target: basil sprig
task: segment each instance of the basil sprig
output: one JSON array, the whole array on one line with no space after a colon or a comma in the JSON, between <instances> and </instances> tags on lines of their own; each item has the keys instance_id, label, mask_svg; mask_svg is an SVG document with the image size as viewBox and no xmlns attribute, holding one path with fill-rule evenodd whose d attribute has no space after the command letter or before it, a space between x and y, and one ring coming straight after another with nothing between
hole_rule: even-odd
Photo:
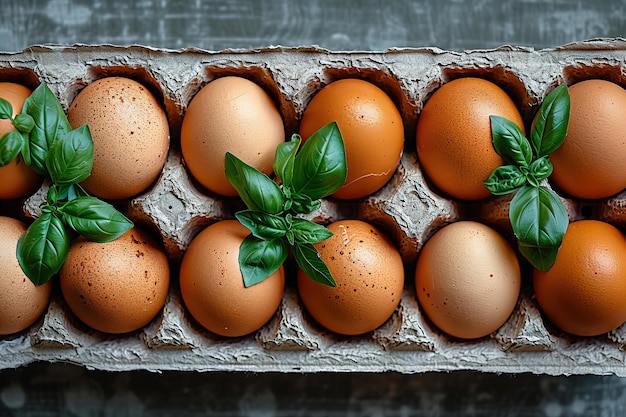
<instances>
[{"instance_id":1,"label":"basil sprig","mask_svg":"<svg viewBox=\"0 0 626 417\"><path fill-rule=\"evenodd\" d=\"M570 101L567 86L563 84L551 91L546 97L532 122L530 140L526 138L517 124L498 116L491 116L492 141L495 149L505 160L509 164L497 167L484 183L490 192L495 195L504 195L517 192L510 203L509 216L512 228L517 239L520 252L536 269L548 271L554 263L569 222L567 213L561 201L554 191L543 186L542 182L551 175L553 167L547 155L559 148L566 136L570 111Z\"/></svg>"},{"instance_id":2,"label":"basil sprig","mask_svg":"<svg viewBox=\"0 0 626 417\"><path fill-rule=\"evenodd\" d=\"M248 208L235 214L236 218L252 232L240 245L239 264L246 287L262 282L286 261L291 247L296 263L312 280L331 286L336 286L335 280L313 245L333 235L327 228L298 216L311 212L320 206L319 199L330 195L344 184L347 174L346 156L342 136L336 123L332 122L318 130L301 147L302 139L295 133L290 140L277 146L273 167L275 173L280 180L280 185L263 173L245 163L231 153L225 153L225 172L229 181L237 191Z\"/></svg>"},{"instance_id":3,"label":"basil sprig","mask_svg":"<svg viewBox=\"0 0 626 417\"><path fill-rule=\"evenodd\" d=\"M133 223L112 205L88 195L79 184L91 174L93 163L93 141L87 125L72 129L59 101L46 84L40 84L25 101L21 113L12 118L13 108L7 100L0 98L0 119L9 119L16 129L0 137L0 166L4 166L20 155L26 164L39 173L50 177L51 183L41 215L32 223L18 241L17 250L17 259L26 276L37 286L49 281L60 270L68 255L71 240L70 229L90 240L98 242L109 242L133 227Z\"/></svg>"}]
</instances>

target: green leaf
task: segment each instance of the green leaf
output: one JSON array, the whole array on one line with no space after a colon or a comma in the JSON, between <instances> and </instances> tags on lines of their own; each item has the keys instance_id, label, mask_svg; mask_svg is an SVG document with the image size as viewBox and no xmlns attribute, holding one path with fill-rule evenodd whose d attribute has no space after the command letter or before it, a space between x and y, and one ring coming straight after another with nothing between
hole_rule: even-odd
<instances>
[{"instance_id":1,"label":"green leaf","mask_svg":"<svg viewBox=\"0 0 626 417\"><path fill-rule=\"evenodd\" d=\"M0 97L0 119L9 119L9 120L13 118L13 108L11 104L8 100L5 99Z\"/></svg>"},{"instance_id":2,"label":"green leaf","mask_svg":"<svg viewBox=\"0 0 626 417\"><path fill-rule=\"evenodd\" d=\"M498 116L490 116L492 137L492 141L496 152L508 162L520 166L528 166L532 160L532 150L528 141L521 129L517 124L505 118Z\"/></svg>"},{"instance_id":3,"label":"green leaf","mask_svg":"<svg viewBox=\"0 0 626 417\"><path fill-rule=\"evenodd\" d=\"M31 224L18 241L17 248L17 257L20 265L25 274L35 285L39 285L43 284L49 280L59 271L66 259L69 251L70 243L70 238L62 222L54 213L45 212Z\"/></svg>"},{"instance_id":4,"label":"green leaf","mask_svg":"<svg viewBox=\"0 0 626 417\"><path fill-rule=\"evenodd\" d=\"M494 195L505 195L514 191L526 183L526 176L517 166L511 165L497 167L490 176L483 183L488 190Z\"/></svg>"},{"instance_id":5,"label":"green leaf","mask_svg":"<svg viewBox=\"0 0 626 417\"><path fill-rule=\"evenodd\" d=\"M95 197L85 196L79 196L65 203L59 208L63 221L72 229L89 240L97 242L107 242L115 239L133 227L132 221L127 218L110 204L102 201Z\"/></svg>"},{"instance_id":6,"label":"green leaf","mask_svg":"<svg viewBox=\"0 0 626 417\"><path fill-rule=\"evenodd\" d=\"M319 200L312 200L308 195L297 193L293 193L290 200L291 204L290 209L293 213L300 214L306 214L310 213L320 207L321 203Z\"/></svg>"},{"instance_id":7,"label":"green leaf","mask_svg":"<svg viewBox=\"0 0 626 417\"><path fill-rule=\"evenodd\" d=\"M21 113L16 115L13 121L13 126L19 131L23 133L30 133L34 127L35 123L33 117L27 114Z\"/></svg>"},{"instance_id":8,"label":"green leaf","mask_svg":"<svg viewBox=\"0 0 626 417\"><path fill-rule=\"evenodd\" d=\"M25 160L29 166L39 173L45 175L47 174L46 163L46 157L48 150L57 138L65 136L71 129L69 122L58 99L45 83L41 83L25 101L23 107L22 112L30 115L34 120L34 126L29 135L28 149L29 157L25 156Z\"/></svg>"},{"instance_id":9,"label":"green leaf","mask_svg":"<svg viewBox=\"0 0 626 417\"><path fill-rule=\"evenodd\" d=\"M89 129L86 124L76 129L69 132L54 142L50 147L46 156L46 166L52 181L56 184L74 184L85 180L90 175L93 165L93 156L94 148L92 138Z\"/></svg>"},{"instance_id":10,"label":"green leaf","mask_svg":"<svg viewBox=\"0 0 626 417\"><path fill-rule=\"evenodd\" d=\"M79 184L75 184L69 183L71 184L59 184L61 185L54 184L57 188L57 201L67 201L72 200L78 197L85 196L90 196Z\"/></svg>"},{"instance_id":11,"label":"green leaf","mask_svg":"<svg viewBox=\"0 0 626 417\"><path fill-rule=\"evenodd\" d=\"M306 140L295 158L293 182L293 190L298 193L305 194L313 200L328 196L333 193L343 185L347 176L347 170L345 149L341 133L336 123L331 122L314 133Z\"/></svg>"},{"instance_id":12,"label":"green leaf","mask_svg":"<svg viewBox=\"0 0 626 417\"><path fill-rule=\"evenodd\" d=\"M559 246L547 246L545 247L532 245L518 242L518 247L522 255L536 268L544 272L548 271L554 264L558 254Z\"/></svg>"},{"instance_id":13,"label":"green leaf","mask_svg":"<svg viewBox=\"0 0 626 417\"><path fill-rule=\"evenodd\" d=\"M278 270L287 258L289 251L289 246L283 239L276 239L266 240L257 238L253 235L248 235L242 242L240 246L238 259L244 282L244 286L248 287L261 282Z\"/></svg>"},{"instance_id":14,"label":"green leaf","mask_svg":"<svg viewBox=\"0 0 626 417\"><path fill-rule=\"evenodd\" d=\"M325 227L305 219L294 218L292 222L292 228L296 242L305 243L312 243L310 244L318 243L332 236L334 234Z\"/></svg>"},{"instance_id":15,"label":"green leaf","mask_svg":"<svg viewBox=\"0 0 626 417\"><path fill-rule=\"evenodd\" d=\"M236 190L246 205L249 210L257 211L261 211L272 214L276 214L282 211L285 200L283 193L278 185L266 175L258 170L250 166L231 153L227 152L225 158L225 171L227 179Z\"/></svg>"},{"instance_id":16,"label":"green leaf","mask_svg":"<svg viewBox=\"0 0 626 417\"><path fill-rule=\"evenodd\" d=\"M542 187L536 187L525 185L516 193L510 204L509 215L512 227L521 247L539 248L545 251L545 248L557 248L561 245L563 237L568 226L569 220L566 210L558 196L552 191ZM537 259L534 255L529 261L537 268L545 264L533 264Z\"/></svg>"},{"instance_id":17,"label":"green leaf","mask_svg":"<svg viewBox=\"0 0 626 417\"><path fill-rule=\"evenodd\" d=\"M277 146L273 166L273 170L280 179L284 187L291 187L293 181L295 157L301 143L301 137L297 134L293 134L291 140L292 141L282 143Z\"/></svg>"},{"instance_id":18,"label":"green leaf","mask_svg":"<svg viewBox=\"0 0 626 417\"><path fill-rule=\"evenodd\" d=\"M284 218L279 216L257 211L246 210L238 212L235 215L238 220L246 227L249 229L254 236L260 239L264 239L269 240L283 237L288 229L288 225Z\"/></svg>"},{"instance_id":19,"label":"green leaf","mask_svg":"<svg viewBox=\"0 0 626 417\"><path fill-rule=\"evenodd\" d=\"M553 170L553 166L551 162L547 156L544 156L532 162L529 168L528 179L529 183L534 186L540 186L540 182L550 176Z\"/></svg>"},{"instance_id":20,"label":"green leaf","mask_svg":"<svg viewBox=\"0 0 626 417\"><path fill-rule=\"evenodd\" d=\"M561 84L547 95L542 104L539 112L536 114L531 126L531 143L536 156L538 158L548 155L560 147L566 136L569 121L570 109L570 99L568 89L565 84Z\"/></svg>"},{"instance_id":21,"label":"green leaf","mask_svg":"<svg viewBox=\"0 0 626 417\"><path fill-rule=\"evenodd\" d=\"M16 130L11 130L3 135L0 139L0 166L5 166L13 161L18 155L23 147L24 139L21 133Z\"/></svg>"},{"instance_id":22,"label":"green leaf","mask_svg":"<svg viewBox=\"0 0 626 417\"><path fill-rule=\"evenodd\" d=\"M309 278L317 282L334 287L337 285L327 266L321 258L316 248L311 243L296 243L293 248L293 255L298 265Z\"/></svg>"}]
</instances>

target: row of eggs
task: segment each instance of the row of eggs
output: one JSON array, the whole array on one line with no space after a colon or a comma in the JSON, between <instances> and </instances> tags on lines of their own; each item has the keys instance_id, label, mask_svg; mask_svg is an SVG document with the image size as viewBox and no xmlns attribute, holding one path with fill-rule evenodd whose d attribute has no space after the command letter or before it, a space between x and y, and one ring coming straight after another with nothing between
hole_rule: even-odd
<instances>
[{"instance_id":1,"label":"row of eggs","mask_svg":"<svg viewBox=\"0 0 626 417\"><path fill-rule=\"evenodd\" d=\"M83 185L90 193L109 200L129 198L143 191L156 180L165 162L169 145L169 131L166 118L159 104L143 86L127 78L109 77L94 82L80 92L68 110L68 118L74 127L87 123L94 137L95 159L92 175ZM185 163L194 178L209 191L226 196L237 195L224 176L224 154L228 150L267 174L271 173L275 147L286 139L281 117L270 97L257 85L244 78L222 77L206 85L189 104L181 129L181 147ZM423 168L436 187L448 195L462 199L486 198L481 181L502 162L491 146L488 116L497 114L514 121L523 129L523 123L513 102L497 85L478 78L466 78L448 82L432 96L422 111L417 132L417 148ZM344 139L348 161L348 180L333 197L340 199L358 199L379 190L394 173L404 147L404 129L401 116L393 102L382 90L370 83L354 78L330 83L312 99L302 117L299 133L305 138L328 122L337 121ZM468 284L475 289L484 286L492 295L482 299L479 293L461 296L457 301L450 299L461 281L451 281L448 293L432 281L417 281L439 267L458 269L450 260L466 238L452 237L431 255L420 257L416 277L416 290L425 311L444 331L459 337L480 337L492 332L503 323L511 312L519 295L520 279L519 265L513 249L492 230L475 223L458 222L454 227L467 235L481 235L487 242L472 241L471 246L485 245L487 254L468 265L466 257L457 257L467 268L459 275L486 276L485 286L476 280ZM403 265L395 248L390 249L393 255L381 257L379 248L357 258L360 263L365 255L385 262L375 275L381 282L362 281L366 287L381 288L393 295L381 313L373 310L373 303L382 300L381 294L371 293L364 297L358 288L349 288L361 305L348 312L334 311L318 299L318 309L304 295L303 302L312 315L327 327L340 333L357 334L372 330L386 320L397 306L404 283ZM196 319L216 333L230 336L248 333L261 326L274 312L281 297L254 296L242 304L256 307L258 323L240 330L233 324L213 326L200 317L208 304L205 298L195 303L190 298L201 294L196 281L186 290L187 280L183 279L190 255L181 267L181 290L186 304ZM363 327L349 328L334 325L342 314L353 315L353 322L362 322L366 312L379 316ZM340 237L337 252L344 256L346 224L337 224L335 236ZM80 316L94 312L91 306L81 313L78 304L87 305L84 292L77 291L75 313ZM160 308L158 300L165 298L152 292L147 298L157 309L146 314L148 322ZM358 222L349 226L367 236L376 228ZM269 316L262 315L252 300L267 299ZM454 148L449 137L467 137L466 149ZM208 255L204 252L198 256L201 264L190 276L198 278ZM223 231L208 241L225 244L227 231ZM204 290L214 303L221 298L217 289ZM169 284L169 269L161 265L158 269L164 271L165 295ZM490 321L479 330L470 329L468 322ZM344 294L329 293L320 297L345 301ZM371 265L361 265L360 273L372 274L376 269ZM123 326L101 330L117 333L134 329ZM464 306L480 306L484 311L458 310ZM189 246L188 253L200 244L205 252L210 245L205 242ZM134 236L128 239L134 244L150 240ZM377 230L379 237L388 248L392 244ZM342 269L358 261L344 259ZM391 257L399 259L392 268L387 263ZM448 271L437 273L451 278L455 273ZM304 288L309 281L299 279L299 288ZM494 290L495 276L503 284ZM424 247L424 254L437 244L432 243ZM223 253L236 253L237 244ZM284 276L279 281L275 288L284 287ZM229 319L244 320L231 312ZM448 304L456 306L457 312L452 314ZM456 324L449 318L456 313ZM241 237L242 230L231 233ZM469 105L480 100L481 106Z\"/></svg>"}]
</instances>

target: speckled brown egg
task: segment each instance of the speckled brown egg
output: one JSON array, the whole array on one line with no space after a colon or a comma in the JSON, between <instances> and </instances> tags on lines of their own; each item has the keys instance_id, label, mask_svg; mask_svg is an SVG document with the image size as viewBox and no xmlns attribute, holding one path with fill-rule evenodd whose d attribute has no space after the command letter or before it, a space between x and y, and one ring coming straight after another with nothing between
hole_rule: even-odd
<instances>
[{"instance_id":1,"label":"speckled brown egg","mask_svg":"<svg viewBox=\"0 0 626 417\"><path fill-rule=\"evenodd\" d=\"M43 180L43 176L39 175L35 171L25 164L21 156L20 154L16 159L4 166L0 168L0 199L12 199L25 197L35 192L40 186ZM0 96L11 104L13 108L13 116L21 112L24 102L31 95L31 90L23 85L9 82L0 82ZM9 120L0 120L0 137L10 131L16 130Z\"/></svg>"},{"instance_id":2,"label":"speckled brown egg","mask_svg":"<svg viewBox=\"0 0 626 417\"><path fill-rule=\"evenodd\" d=\"M170 141L168 121L163 108L150 91L140 83L124 77L108 77L93 82L83 89L73 101L68 111L68 118L73 129L87 123L91 132L94 144L94 163L91 175L81 184L89 193L105 199L121 199L131 197L146 190L159 176L166 160Z\"/></svg>"},{"instance_id":3,"label":"speckled brown egg","mask_svg":"<svg viewBox=\"0 0 626 417\"><path fill-rule=\"evenodd\" d=\"M300 297L306 309L319 324L336 333L347 335L358 335L374 330L389 319L399 304L404 286L404 269L401 257L397 249L391 241L382 231L367 223L359 220L342 220L329 225L328 229L333 232L333 236L315 245L322 259L326 264L338 286L333 287L313 281L302 270L298 271L298 289Z\"/></svg>"},{"instance_id":4,"label":"speckled brown egg","mask_svg":"<svg viewBox=\"0 0 626 417\"><path fill-rule=\"evenodd\" d=\"M1 267L0 274L0 335L8 335L24 330L34 323L46 311L51 295L51 281L39 286L34 285L23 272L17 260L16 253L17 242L27 227L23 222L9 217L0 216L0 263Z\"/></svg>"},{"instance_id":5,"label":"speckled brown egg","mask_svg":"<svg viewBox=\"0 0 626 417\"><path fill-rule=\"evenodd\" d=\"M281 266L278 270L263 281L245 288L238 260L240 243L250 234L249 230L236 220L223 220L208 226L194 238L185 252L180 269L180 281L181 295L188 310L198 323L210 331L221 336L233 337L244 336L261 328L275 313L282 299L285 282L284 268Z\"/></svg>"},{"instance_id":6,"label":"speckled brown egg","mask_svg":"<svg viewBox=\"0 0 626 417\"><path fill-rule=\"evenodd\" d=\"M285 141L285 135L282 117L276 105L268 93L253 81L238 76L227 76L211 81L198 92L189 104L182 123L181 134L181 145L184 161L192 176L205 188L220 195L236 196L237 192L226 178L225 171L225 153L229 152L264 173L270 175L277 145Z\"/></svg>"},{"instance_id":7,"label":"speckled brown egg","mask_svg":"<svg viewBox=\"0 0 626 417\"><path fill-rule=\"evenodd\" d=\"M136 330L149 323L160 311L164 305L169 290L170 272L168 260L165 253L159 244L149 233L135 227L112 242L100 243L88 241L81 237L72 243L67 259L59 273L60 284L63 296L72 312L87 325L99 331L117 334Z\"/></svg>"},{"instance_id":8,"label":"speckled brown egg","mask_svg":"<svg viewBox=\"0 0 626 417\"><path fill-rule=\"evenodd\" d=\"M424 245L418 258L415 276L415 286L421 307L431 321L441 330L455 337L466 339L472 339L485 336L497 330L510 316L517 302L520 293L521 279L520 267L516 253L506 239L489 226L473 221L459 221L444 227L435 233Z\"/></svg>"}]
</instances>

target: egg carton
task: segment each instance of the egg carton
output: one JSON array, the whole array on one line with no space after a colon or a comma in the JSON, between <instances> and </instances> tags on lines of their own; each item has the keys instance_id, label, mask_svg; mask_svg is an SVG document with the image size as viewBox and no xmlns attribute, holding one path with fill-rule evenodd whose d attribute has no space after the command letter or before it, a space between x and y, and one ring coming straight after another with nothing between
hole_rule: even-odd
<instances>
[{"instance_id":1,"label":"egg carton","mask_svg":"<svg viewBox=\"0 0 626 417\"><path fill-rule=\"evenodd\" d=\"M418 115L431 93L444 83L457 77L476 76L495 82L512 96L528 126L547 92L558 83L571 83L588 78L604 78L626 86L626 41L622 39L597 39L544 50L507 46L491 50L455 52L431 48L401 48L381 52L331 51L313 47L210 51L192 49L174 50L103 45L35 46L18 53L0 53L0 79L34 87L40 82L47 83L66 109L82 87L99 78L116 75L132 78L147 86L163 104L171 127L171 147L162 174L152 188L138 196L115 204L137 223L155 231L161 238L172 265L172 283L164 310L145 328L123 335L110 335L91 330L72 315L56 287L46 314L22 333L0 337L0 369L23 366L35 361L66 362L109 371L146 370L289 372L387 372L414 373L465 370L500 373L583 374L626 374L626 325L599 337L575 337L561 332L543 318L533 297L528 268L524 272L522 292L514 311L506 323L491 335L475 340L460 340L446 335L432 325L419 307L413 285L415 262L422 245L441 226L464 219L484 221L512 240L508 217L509 197L495 197L476 202L455 201L439 193L422 174L416 153L414 134ZM391 318L377 330L361 336L342 336L326 331L309 317L298 298L293 268L288 268L286 291L276 315L263 327L249 336L234 338L219 337L203 329L185 310L177 283L177 269L187 245L202 228L216 221L232 217L242 206L238 199L218 197L201 188L188 173L181 156L179 131L186 107L201 87L211 80L226 75L239 75L257 82L274 98L284 119L287 135L296 132L304 109L313 95L329 82L346 77L362 78L380 86L397 104L405 124L405 150L393 179L374 195L355 201L324 200L310 218L322 223L353 217L371 222L384 230L399 248L407 270L402 300ZM562 197L571 220L593 217L626 228L626 193L593 203ZM0 202L0 214L21 218L36 217L46 184L34 195L22 200Z\"/></svg>"}]
</instances>

